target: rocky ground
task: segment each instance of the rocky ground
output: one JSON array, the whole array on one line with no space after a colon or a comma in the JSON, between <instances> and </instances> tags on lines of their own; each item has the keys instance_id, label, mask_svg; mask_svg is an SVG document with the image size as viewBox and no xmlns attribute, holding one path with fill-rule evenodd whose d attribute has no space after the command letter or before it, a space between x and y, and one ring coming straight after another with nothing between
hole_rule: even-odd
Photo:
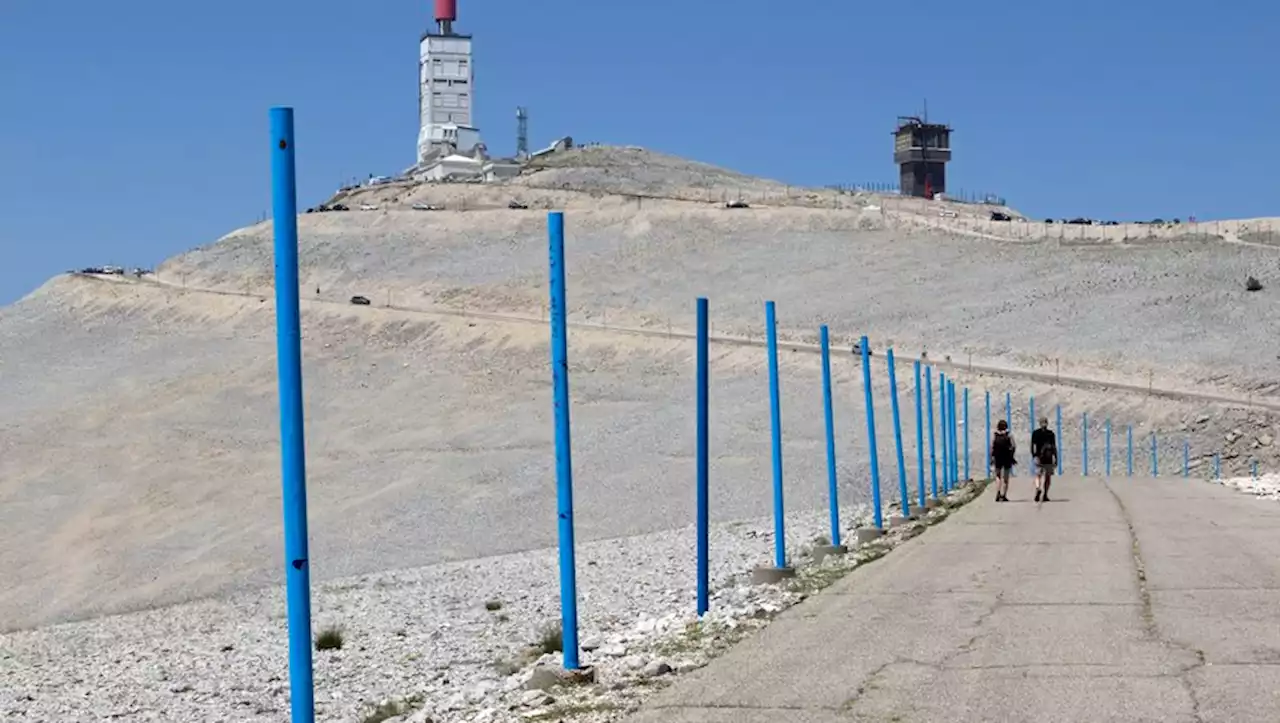
<instances>
[{"instance_id":1,"label":"rocky ground","mask_svg":"<svg viewBox=\"0 0 1280 723\"><path fill-rule=\"evenodd\" d=\"M1223 479L1222 483L1247 494L1251 494L1261 499L1280 500L1280 474L1270 473L1256 476L1228 477Z\"/></svg>"},{"instance_id":2,"label":"rocky ground","mask_svg":"<svg viewBox=\"0 0 1280 723\"><path fill-rule=\"evenodd\" d=\"M790 515L788 537L799 578L781 585L752 586L748 581L750 568L768 561L772 546L772 522L764 520L717 527L713 533L712 612L699 621L694 613L693 530L589 543L578 550L582 663L593 671L589 679L569 685L561 672L557 563L554 549L331 582L315 586L313 605L316 636L340 634L342 646L314 653L318 720L366 723L383 720L445 721L610 720L632 708L666 678L701 666L712 656L837 577L947 516L948 506L930 512L927 521L896 529L886 538L844 557L813 558L813 544L829 542L824 515ZM272 723L288 719L286 628L281 590L271 590L0 636L0 718L20 722L217 720ZM949 506L963 504L982 488L965 485L946 499ZM862 510L845 509L844 520L850 528L867 522Z\"/></svg>"}]
</instances>

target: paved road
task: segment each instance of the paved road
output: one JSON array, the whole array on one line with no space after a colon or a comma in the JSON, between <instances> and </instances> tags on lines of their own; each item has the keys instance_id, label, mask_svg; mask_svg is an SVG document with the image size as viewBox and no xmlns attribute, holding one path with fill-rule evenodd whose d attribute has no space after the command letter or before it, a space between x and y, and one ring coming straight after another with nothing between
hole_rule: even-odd
<instances>
[{"instance_id":1,"label":"paved road","mask_svg":"<svg viewBox=\"0 0 1280 723\"><path fill-rule=\"evenodd\" d=\"M1170 479L1092 477L1055 480L1053 502L1036 506L1025 478L1014 480L1010 503L993 502L994 487L950 519L783 615L764 631L657 696L631 723L832 723L853 721L1050 722L1111 721L1273 723L1280 720L1280 506L1202 482Z\"/></svg>"}]
</instances>

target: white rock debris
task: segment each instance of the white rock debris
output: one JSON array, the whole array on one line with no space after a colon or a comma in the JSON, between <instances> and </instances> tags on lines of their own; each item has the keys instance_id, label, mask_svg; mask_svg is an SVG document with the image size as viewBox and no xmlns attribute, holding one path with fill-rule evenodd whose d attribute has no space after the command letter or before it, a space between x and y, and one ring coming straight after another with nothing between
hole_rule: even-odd
<instances>
[{"instance_id":1,"label":"white rock debris","mask_svg":"<svg viewBox=\"0 0 1280 723\"><path fill-rule=\"evenodd\" d=\"M791 555L801 570L800 582L785 587L747 585L749 569L770 559L773 523L763 520L712 527L712 611L699 622L694 611L694 532L690 529L581 545L577 556L582 666L590 667L590 685L565 685L562 654L553 650L559 623L557 554L547 550L368 576L313 586L313 633L336 627L344 639L340 649L313 650L317 720L359 723L370 720L448 723L455 721L610 720L634 709L655 684L703 666L712 656L809 594L803 588L807 573L857 564L857 554L813 564L806 550L827 534L825 512L790 515L788 525ZM170 721L233 720L239 723L277 723L288 719L289 682L284 595L280 588L169 607L0 635L0 719L7 721ZM846 527L865 521L864 508L843 510Z\"/></svg>"}]
</instances>

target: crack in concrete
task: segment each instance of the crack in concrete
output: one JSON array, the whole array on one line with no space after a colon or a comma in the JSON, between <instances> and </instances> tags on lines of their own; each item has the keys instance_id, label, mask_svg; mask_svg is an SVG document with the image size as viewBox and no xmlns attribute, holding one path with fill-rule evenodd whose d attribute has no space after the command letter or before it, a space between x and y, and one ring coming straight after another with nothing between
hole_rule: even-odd
<instances>
[{"instance_id":1,"label":"crack in concrete","mask_svg":"<svg viewBox=\"0 0 1280 723\"><path fill-rule=\"evenodd\" d=\"M972 651L976 643L991 632L980 630L985 624L1004 604L1002 594L998 594L987 609L983 610L975 619L973 625L978 631L954 651L944 656L937 662L924 661L907 657L899 656L878 666L868 674L855 690L852 696L841 705L840 710L851 712L881 676L894 666L911 664L938 672L947 671L947 664L959 656Z\"/></svg>"},{"instance_id":2,"label":"crack in concrete","mask_svg":"<svg viewBox=\"0 0 1280 723\"><path fill-rule=\"evenodd\" d=\"M1194 647L1171 638L1162 633L1156 620L1147 578L1144 559L1132 518L1123 501L1104 478L1103 483L1117 505L1128 530L1132 548L1135 576L1138 587L1144 631L1149 638L1163 645L1181 650L1193 654L1196 658L1196 662L1171 675L1161 677L1177 677L1191 700L1193 719L1199 723L1203 723L1204 719L1198 694L1190 679L1190 675L1206 665L1205 652Z\"/></svg>"}]
</instances>

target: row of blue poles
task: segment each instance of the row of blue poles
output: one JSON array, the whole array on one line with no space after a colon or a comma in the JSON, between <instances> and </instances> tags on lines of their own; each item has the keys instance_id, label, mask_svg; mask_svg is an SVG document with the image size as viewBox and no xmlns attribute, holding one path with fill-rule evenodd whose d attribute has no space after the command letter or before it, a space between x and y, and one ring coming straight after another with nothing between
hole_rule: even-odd
<instances>
[{"instance_id":1,"label":"row of blue poles","mask_svg":"<svg viewBox=\"0 0 1280 723\"><path fill-rule=\"evenodd\" d=\"M277 338L291 710L292 723L314 723L314 708L301 361L295 151L292 108L270 109ZM567 347L567 317L563 213L548 214L552 365L561 605L564 667L572 670L580 667L578 638ZM938 427L935 423L932 368L926 367L914 362L915 389L917 488L919 506L927 505L923 425L927 401L930 491L935 500L939 494L938 443L942 454L942 492L950 491L961 479L970 479L969 389L963 389L961 417L955 383L939 372ZM709 609L709 328L707 299L697 299L697 464L697 609L700 616ZM772 431L775 522L775 560L780 568L786 565L780 410L775 304L766 302ZM828 327L820 328L832 543L840 545L840 530ZM883 529L883 523L868 340L864 335L860 342L875 526ZM904 516L911 514L893 349L887 351L900 497ZM1083 472L1088 475L1088 415L1082 421ZM985 392L985 440L991 437L991 397ZM1106 420L1106 471L1111 472L1111 420ZM1128 473L1133 474L1133 434L1127 427ZM1158 475L1157 439L1152 433L1152 475ZM1005 393L1006 419L1012 420L1011 394ZM1184 443L1184 475L1189 474L1189 444ZM961 474L959 427L963 425L963 478ZM988 477L991 469L990 449L984 444ZM1214 455L1214 475L1220 477L1220 456ZM1030 400L1031 424L1035 424L1034 399ZM1061 406L1057 410L1057 430L1061 434Z\"/></svg>"}]
</instances>

